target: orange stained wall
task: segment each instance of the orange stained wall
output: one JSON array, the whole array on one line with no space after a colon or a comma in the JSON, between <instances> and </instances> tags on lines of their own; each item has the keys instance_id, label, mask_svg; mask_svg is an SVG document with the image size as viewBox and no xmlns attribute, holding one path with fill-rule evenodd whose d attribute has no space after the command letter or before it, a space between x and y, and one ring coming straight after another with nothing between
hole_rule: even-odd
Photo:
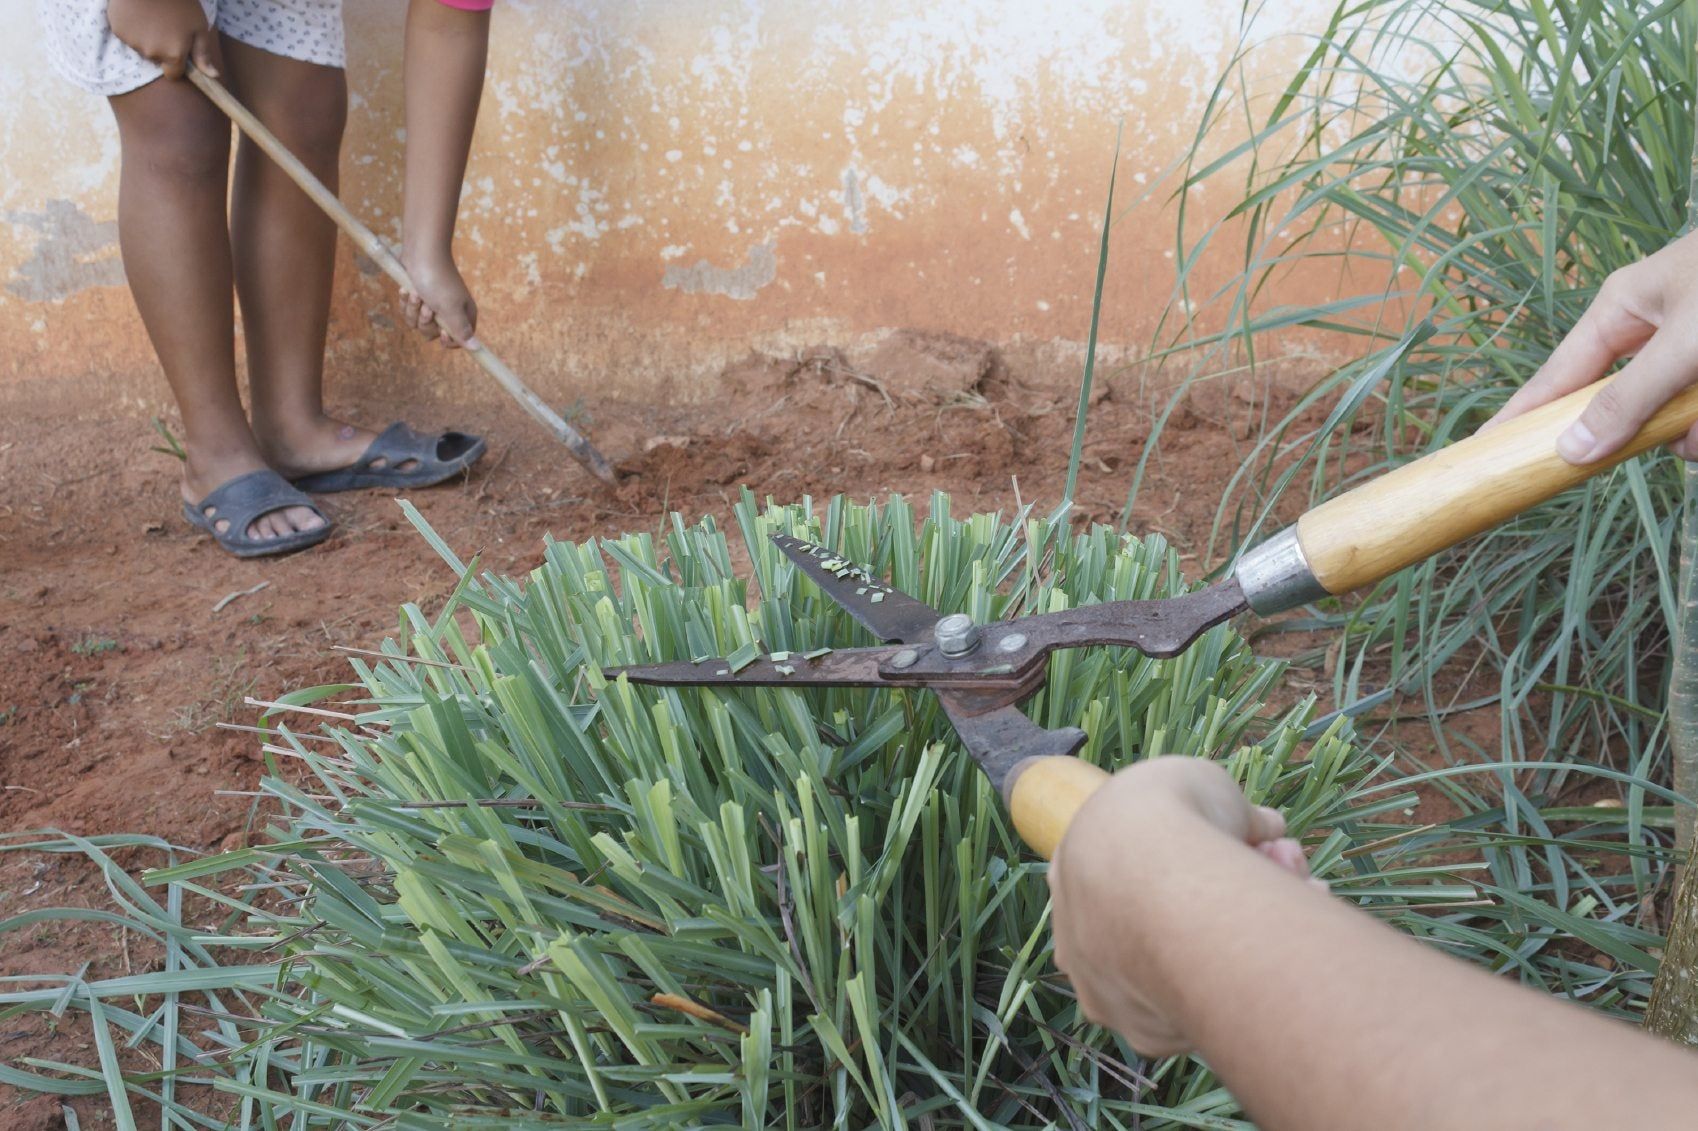
<instances>
[{"instance_id":1,"label":"orange stained wall","mask_svg":"<svg viewBox=\"0 0 1698 1131\"><path fill-rule=\"evenodd\" d=\"M852 346L899 325L945 330L1002 343L1084 339L1104 201L1117 124L1125 128L1104 340L1140 350L1173 293L1175 211L1162 178L1191 142L1207 96L1241 33L1239 0L1076 0L1070 3L759 0L499 0L485 97L461 210L459 256L484 310L483 335L546 395L563 401L582 387L685 399L704 394L720 366L753 347L778 352L819 343ZM0 385L69 374L100 379L116 396L154 404L165 394L121 279L115 223L119 150L110 115L100 100L62 82L41 62L30 0L4 0L19 32L0 43ZM352 111L344 157L344 199L383 235L399 236L402 0L349 0L347 13ZM333 327L332 366L410 365L422 356L396 332L388 284L344 248ZM1294 0L1266 6L1256 37L1285 37L1258 56L1256 81L1272 86L1306 49L1300 33L1321 28L1331 3ZM1226 184L1191 199L1200 217L1229 203ZM467 371L431 360L422 381L458 380ZM1217 152L1239 139L1221 135L1206 141Z\"/></svg>"}]
</instances>

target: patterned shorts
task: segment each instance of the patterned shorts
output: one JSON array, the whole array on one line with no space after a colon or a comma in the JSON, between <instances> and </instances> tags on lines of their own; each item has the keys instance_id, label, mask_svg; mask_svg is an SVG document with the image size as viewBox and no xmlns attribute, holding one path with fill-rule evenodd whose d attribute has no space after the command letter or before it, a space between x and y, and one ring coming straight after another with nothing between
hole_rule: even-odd
<instances>
[{"instance_id":1,"label":"patterned shorts","mask_svg":"<svg viewBox=\"0 0 1698 1131\"><path fill-rule=\"evenodd\" d=\"M160 77L161 70L114 36L107 21L107 0L38 0L38 13L45 33L46 55L61 76L95 94L109 96L130 92ZM270 53L315 64L343 67L345 58L341 0L200 0L210 23L222 34Z\"/></svg>"}]
</instances>

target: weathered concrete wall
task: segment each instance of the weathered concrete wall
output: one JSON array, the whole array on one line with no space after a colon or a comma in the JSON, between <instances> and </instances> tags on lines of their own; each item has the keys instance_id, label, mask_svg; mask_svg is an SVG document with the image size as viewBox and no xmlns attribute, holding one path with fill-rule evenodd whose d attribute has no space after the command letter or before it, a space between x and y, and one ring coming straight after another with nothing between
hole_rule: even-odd
<instances>
[{"instance_id":1,"label":"weathered concrete wall","mask_svg":"<svg viewBox=\"0 0 1698 1131\"><path fill-rule=\"evenodd\" d=\"M1239 0L1074 0L1070 3L760 0L501 0L483 114L462 208L460 258L484 309L484 335L546 394L563 400L584 385L688 398L728 359L756 346L777 351L817 342L852 344L889 327L918 325L1007 343L1085 337L1098 232L1117 120L1125 119L1121 198L1133 207L1116 232L1105 337L1141 346L1171 294L1173 213L1165 190L1133 203L1188 146L1206 96L1239 33ZM118 395L156 401L164 394L116 262L114 211L119 145L106 107L52 75L33 41L32 0L0 0L16 32L0 42L0 383L71 374L100 377ZM398 235L401 103L399 26L405 0L358 0L348 8L352 105L343 196L381 232ZM393 329L388 283L359 270L345 249L331 350L338 364L412 368L421 355ZM1286 0L1260 20L1258 35L1317 29L1330 3ZM433 360L431 382L464 371ZM1268 67L1298 55L1296 48L1261 56Z\"/></svg>"}]
</instances>

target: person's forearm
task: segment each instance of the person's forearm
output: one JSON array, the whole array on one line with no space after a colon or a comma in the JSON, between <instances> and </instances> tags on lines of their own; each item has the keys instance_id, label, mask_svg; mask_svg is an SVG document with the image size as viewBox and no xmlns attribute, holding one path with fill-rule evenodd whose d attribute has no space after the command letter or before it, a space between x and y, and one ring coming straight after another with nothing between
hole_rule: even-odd
<instances>
[{"instance_id":1,"label":"person's forearm","mask_svg":"<svg viewBox=\"0 0 1698 1131\"><path fill-rule=\"evenodd\" d=\"M412 0L407 17L404 73L407 134L404 197L404 249L409 263L449 257L458 203L480 99L488 46L489 12L459 10L432 0Z\"/></svg>"},{"instance_id":2,"label":"person's forearm","mask_svg":"<svg viewBox=\"0 0 1698 1131\"><path fill-rule=\"evenodd\" d=\"M1468 1127L1563 1129L1686 1127L1698 1122L1698 1065L1689 1055L1570 1004L1557 1002L1440 955L1294 878L1254 852L1227 842L1193 814L1152 814L1137 839L1146 848L1131 866L1145 874L1127 888L1138 905L1124 909L1140 936L1127 944L1127 961L1147 963L1144 983L1158 985L1172 1016L1264 1131L1341 1131Z\"/></svg>"}]
</instances>

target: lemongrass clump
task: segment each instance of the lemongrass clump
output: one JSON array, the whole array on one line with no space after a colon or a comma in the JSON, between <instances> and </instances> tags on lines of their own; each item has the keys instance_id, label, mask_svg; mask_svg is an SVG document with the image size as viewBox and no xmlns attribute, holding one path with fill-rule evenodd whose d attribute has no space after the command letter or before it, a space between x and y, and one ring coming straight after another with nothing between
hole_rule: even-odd
<instances>
[{"instance_id":1,"label":"lemongrass clump","mask_svg":"<svg viewBox=\"0 0 1698 1131\"><path fill-rule=\"evenodd\" d=\"M89 1029L98 1063L0 1062L0 1083L72 1097L106 1094L120 1128L156 1103L178 1126L488 1128L602 1121L622 1126L1222 1127L1239 1109L1204 1066L1184 1057L1151 1063L1083 1019L1050 961L1044 869L1014 838L1004 809L924 691L657 689L605 684L600 667L616 662L724 656L745 645L806 656L869 641L766 541L778 529L824 542L942 610L988 619L1114 597L1159 597L1184 588L1174 556L1160 540L1068 531L1062 516L953 519L940 495L920 525L905 504L737 508L759 603L718 529L674 518L666 535L548 546L546 562L522 582L469 568L421 522L423 533L461 578L443 609L404 608L401 639L355 664L360 684L299 689L274 700L267 751L291 768L261 783L278 815L252 849L165 866L138 883L111 854L120 845L178 852L151 838L0 837L0 850L77 853L107 874L114 909L45 909L0 921L0 943L45 921L101 918L160 948L164 968L104 979L0 977L0 1021L34 1011ZM1083 756L1110 767L1163 752L1223 758L1254 800L1283 807L1336 894L1456 953L1618 1012L1638 1001L1657 937L1614 919L1592 894L1555 902L1538 888L1499 885L1468 858L1529 840L1495 836L1476 817L1413 827L1410 783L1435 776L1376 779L1344 716L1315 717L1312 701L1277 709L1281 673L1223 625L1176 660L1157 662L1111 648L1059 654L1031 711L1046 726L1083 724L1092 736ZM1548 809L1591 846L1620 838L1633 818L1624 810ZM1609 962L1551 942L1574 936Z\"/></svg>"},{"instance_id":2,"label":"lemongrass clump","mask_svg":"<svg viewBox=\"0 0 1698 1131\"><path fill-rule=\"evenodd\" d=\"M359 729L336 731L337 750L295 742L318 781L309 789L268 781L288 813L271 871L305 896L258 923L286 941L290 991L264 1003L278 1078L265 1103L316 1127L335 1109L454 1123L618 1115L625 1126L1041 1126L1116 1119L1160 1128L1234 1111L1232 1101L1194 1061L1150 1065L1083 1019L1050 962L1043 864L1020 847L997 795L963 752L930 694L866 689L657 689L605 682L604 665L815 650L871 641L767 542L772 531L814 538L939 608L986 619L1104 599L1159 597L1185 588L1173 554L1158 537L1140 542L1102 528L1072 536L1061 518L952 518L941 495L918 527L906 504L737 508L758 601L715 525L673 522L662 546L647 534L580 546L554 542L526 583L465 571L447 610L405 610L406 646L382 663L354 662L370 702ZM1083 725L1092 737L1082 756L1110 767L1163 752L1225 758L1255 800L1281 806L1330 869L1350 839L1334 825L1373 813L1353 792L1370 769L1339 719L1304 740L1312 704L1269 715L1263 705L1279 674L1222 626L1172 662L1104 648L1059 654L1030 713L1048 725Z\"/></svg>"}]
</instances>

